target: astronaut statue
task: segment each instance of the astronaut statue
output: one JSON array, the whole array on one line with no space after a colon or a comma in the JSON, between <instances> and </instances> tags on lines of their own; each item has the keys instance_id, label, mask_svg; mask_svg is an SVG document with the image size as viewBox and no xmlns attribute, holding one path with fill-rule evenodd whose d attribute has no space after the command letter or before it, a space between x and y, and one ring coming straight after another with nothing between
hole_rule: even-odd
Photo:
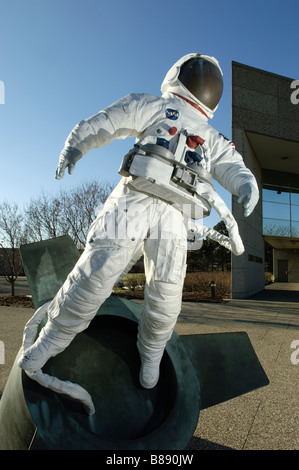
<instances>
[{"instance_id":1,"label":"astronaut statue","mask_svg":"<svg viewBox=\"0 0 299 470\"><path fill-rule=\"evenodd\" d=\"M244 250L234 218L214 190L211 181L212 177L233 194L239 197L238 201L243 204L245 217L251 214L259 198L258 188L254 176L245 166L242 158L231 143L208 124L217 107L223 91L223 75L216 58L192 52L178 60L167 73L161 87L162 97L145 94L130 94L75 126L68 137L60 156L56 174L57 179L63 178L66 168L71 175L78 160L91 149L102 147L117 139L136 136L136 145L124 158L119 171L122 177L89 229L85 250L53 300L44 307L49 319L35 342L26 340L25 327L23 348L18 365L33 375L42 368L49 358L64 350L78 333L86 329L102 304L109 297L116 282L143 253L146 279L143 312L139 320L137 344L141 360L140 383L145 388L154 388L159 378L159 366L167 342L170 338L181 309L182 288L186 269L187 240L190 234L188 223L209 214L213 206L227 225L234 253L238 255Z\"/></svg>"}]
</instances>

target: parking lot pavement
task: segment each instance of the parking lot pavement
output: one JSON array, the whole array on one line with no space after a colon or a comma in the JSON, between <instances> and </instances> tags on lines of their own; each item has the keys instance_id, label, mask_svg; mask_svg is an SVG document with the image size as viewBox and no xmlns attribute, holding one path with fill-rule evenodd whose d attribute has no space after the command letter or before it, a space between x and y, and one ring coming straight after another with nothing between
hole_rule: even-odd
<instances>
[{"instance_id":1,"label":"parking lot pavement","mask_svg":"<svg viewBox=\"0 0 299 470\"><path fill-rule=\"evenodd\" d=\"M30 289L27 280L27 278L23 276L19 276L15 282L15 295L30 295ZM0 276L0 295L11 295L11 286L9 282L7 282L3 276Z\"/></svg>"}]
</instances>

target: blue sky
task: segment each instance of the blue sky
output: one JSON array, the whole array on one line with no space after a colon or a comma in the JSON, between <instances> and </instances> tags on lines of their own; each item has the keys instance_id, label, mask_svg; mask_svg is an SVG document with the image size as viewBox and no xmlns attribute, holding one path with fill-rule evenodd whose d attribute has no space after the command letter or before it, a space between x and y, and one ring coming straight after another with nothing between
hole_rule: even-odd
<instances>
[{"instance_id":1,"label":"blue sky","mask_svg":"<svg viewBox=\"0 0 299 470\"><path fill-rule=\"evenodd\" d=\"M0 79L5 87L5 103L0 105L0 200L16 201L21 207L43 192L53 194L92 179L119 181L117 173L122 157L133 144L134 140L116 141L104 148L90 151L77 165L74 174L57 182L54 177L60 151L68 134L76 123L100 110L130 92L143 92L160 95L160 85L168 69L180 57L190 52L200 52L215 56L223 68L225 85L223 97L211 125L227 136L231 137L231 60L299 80L298 45L298 0L253 0L249 1L235 0L192 0L178 1L150 0L0 0ZM221 195L230 207L230 194L221 190ZM217 218L210 223L217 223Z\"/></svg>"}]
</instances>

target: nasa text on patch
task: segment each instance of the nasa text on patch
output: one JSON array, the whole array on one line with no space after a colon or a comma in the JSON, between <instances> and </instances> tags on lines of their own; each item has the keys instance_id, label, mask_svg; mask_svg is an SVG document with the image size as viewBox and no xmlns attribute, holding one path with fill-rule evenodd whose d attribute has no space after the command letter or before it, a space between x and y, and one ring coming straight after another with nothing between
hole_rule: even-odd
<instances>
[{"instance_id":1,"label":"nasa text on patch","mask_svg":"<svg viewBox=\"0 0 299 470\"><path fill-rule=\"evenodd\" d=\"M166 117L169 119L173 120L177 120L179 115L179 112L176 110L170 109L172 108L167 108L166 111Z\"/></svg>"}]
</instances>

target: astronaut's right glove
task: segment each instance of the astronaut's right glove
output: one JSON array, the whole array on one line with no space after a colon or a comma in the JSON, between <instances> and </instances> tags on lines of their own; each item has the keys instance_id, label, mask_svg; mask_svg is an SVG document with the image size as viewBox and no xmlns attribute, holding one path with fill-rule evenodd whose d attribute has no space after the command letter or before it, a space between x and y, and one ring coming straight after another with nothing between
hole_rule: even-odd
<instances>
[{"instance_id":1,"label":"astronaut's right glove","mask_svg":"<svg viewBox=\"0 0 299 470\"><path fill-rule=\"evenodd\" d=\"M55 178L59 180L63 178L64 177L65 169L68 168L68 173L71 175L73 172L77 161L81 159L83 155L82 152L72 147L65 147L62 151L59 158L59 162L56 171Z\"/></svg>"},{"instance_id":2,"label":"astronaut's right glove","mask_svg":"<svg viewBox=\"0 0 299 470\"><path fill-rule=\"evenodd\" d=\"M251 214L255 207L259 199L259 194L258 190L255 185L249 182L247 182L242 185L239 189L239 194L238 203L243 203L244 211L244 216L247 217Z\"/></svg>"}]
</instances>

